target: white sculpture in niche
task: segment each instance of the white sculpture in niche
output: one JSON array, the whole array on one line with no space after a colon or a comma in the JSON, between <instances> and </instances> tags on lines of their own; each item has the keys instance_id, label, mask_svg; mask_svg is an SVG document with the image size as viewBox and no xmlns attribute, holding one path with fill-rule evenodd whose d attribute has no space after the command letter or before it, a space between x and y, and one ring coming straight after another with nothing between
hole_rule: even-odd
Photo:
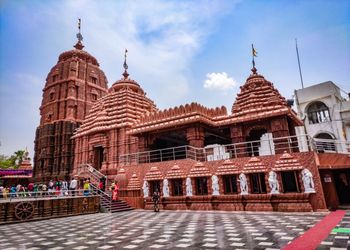
<instances>
[{"instance_id":1,"label":"white sculpture in niche","mask_svg":"<svg viewBox=\"0 0 350 250\"><path fill-rule=\"evenodd\" d=\"M164 179L163 182L163 197L169 197L169 184L167 179Z\"/></svg>"},{"instance_id":2,"label":"white sculpture in niche","mask_svg":"<svg viewBox=\"0 0 350 250\"><path fill-rule=\"evenodd\" d=\"M303 169L301 173L302 173L302 178L305 191L305 193L315 193L313 178L312 173L307 169Z\"/></svg>"},{"instance_id":3,"label":"white sculpture in niche","mask_svg":"<svg viewBox=\"0 0 350 250\"><path fill-rule=\"evenodd\" d=\"M269 174L268 180L270 189L271 190L270 193L273 194L279 194L279 184L277 179L277 175L274 171L270 171Z\"/></svg>"},{"instance_id":4,"label":"white sculpture in niche","mask_svg":"<svg viewBox=\"0 0 350 250\"><path fill-rule=\"evenodd\" d=\"M192 196L192 188L191 179L192 178L188 177L186 179L186 196Z\"/></svg>"},{"instance_id":5,"label":"white sculpture in niche","mask_svg":"<svg viewBox=\"0 0 350 250\"><path fill-rule=\"evenodd\" d=\"M218 177L216 175L214 175L211 177L212 183L212 195L221 195L219 194L219 190Z\"/></svg>"},{"instance_id":6,"label":"white sculpture in niche","mask_svg":"<svg viewBox=\"0 0 350 250\"><path fill-rule=\"evenodd\" d=\"M240 187L241 191L241 195L247 195L248 193L248 188L247 179L244 173L241 173L239 176Z\"/></svg>"},{"instance_id":7,"label":"white sculpture in niche","mask_svg":"<svg viewBox=\"0 0 350 250\"><path fill-rule=\"evenodd\" d=\"M149 186L147 181L145 180L143 184L143 190L144 198L149 197Z\"/></svg>"}]
</instances>

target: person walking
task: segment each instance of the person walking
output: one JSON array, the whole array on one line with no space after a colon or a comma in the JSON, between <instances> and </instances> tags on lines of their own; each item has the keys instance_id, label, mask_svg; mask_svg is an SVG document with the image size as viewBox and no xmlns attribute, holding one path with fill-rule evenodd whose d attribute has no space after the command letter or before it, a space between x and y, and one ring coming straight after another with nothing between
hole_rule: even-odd
<instances>
[{"instance_id":1,"label":"person walking","mask_svg":"<svg viewBox=\"0 0 350 250\"><path fill-rule=\"evenodd\" d=\"M112 199L113 201L117 201L118 200L118 196L119 186L117 181L116 181L114 186L114 190L112 192Z\"/></svg>"},{"instance_id":2,"label":"person walking","mask_svg":"<svg viewBox=\"0 0 350 250\"><path fill-rule=\"evenodd\" d=\"M153 194L152 198L154 205L154 212L159 212L159 206L160 196L158 191L155 191Z\"/></svg>"}]
</instances>

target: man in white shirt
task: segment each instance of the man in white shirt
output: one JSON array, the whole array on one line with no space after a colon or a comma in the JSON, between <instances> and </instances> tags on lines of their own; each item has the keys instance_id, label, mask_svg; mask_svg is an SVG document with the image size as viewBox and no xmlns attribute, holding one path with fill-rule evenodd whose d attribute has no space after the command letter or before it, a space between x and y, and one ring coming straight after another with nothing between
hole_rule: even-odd
<instances>
[{"instance_id":1,"label":"man in white shirt","mask_svg":"<svg viewBox=\"0 0 350 250\"><path fill-rule=\"evenodd\" d=\"M75 196L75 192L77 187L78 182L77 184L77 179L76 181L74 177L73 177L70 183L69 188L72 194L72 196Z\"/></svg>"}]
</instances>

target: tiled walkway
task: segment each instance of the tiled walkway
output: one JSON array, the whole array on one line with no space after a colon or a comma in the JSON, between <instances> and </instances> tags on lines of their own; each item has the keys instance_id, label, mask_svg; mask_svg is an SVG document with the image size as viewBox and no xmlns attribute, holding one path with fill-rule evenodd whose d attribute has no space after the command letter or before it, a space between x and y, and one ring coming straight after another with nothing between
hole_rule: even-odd
<instances>
[{"instance_id":1,"label":"tiled walkway","mask_svg":"<svg viewBox=\"0 0 350 250\"><path fill-rule=\"evenodd\" d=\"M340 223L334 228L330 234L326 239L322 241L318 249L332 249L336 250L341 249L350 249L350 211L347 211L346 215L345 215Z\"/></svg>"},{"instance_id":2,"label":"tiled walkway","mask_svg":"<svg viewBox=\"0 0 350 250\"><path fill-rule=\"evenodd\" d=\"M112 214L98 214L63 218L41 221L7 225L0 226L0 249L102 249L231 249L279 249L287 244L321 220L327 214L323 213L261 213L215 212L211 211L205 212L185 211L181 212L163 211L156 213L150 211L134 210L135 211ZM335 242L332 246L346 249L346 245L339 245L337 236L346 236L341 233L336 233L323 242ZM343 220L344 226L349 227L349 213L348 217ZM322 245L321 249L329 249L328 243Z\"/></svg>"}]
</instances>

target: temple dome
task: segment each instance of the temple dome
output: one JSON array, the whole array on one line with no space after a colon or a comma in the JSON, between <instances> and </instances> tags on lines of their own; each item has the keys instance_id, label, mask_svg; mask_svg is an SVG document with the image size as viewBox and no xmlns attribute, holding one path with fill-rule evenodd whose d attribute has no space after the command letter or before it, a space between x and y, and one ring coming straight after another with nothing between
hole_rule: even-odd
<instances>
[{"instance_id":1,"label":"temple dome","mask_svg":"<svg viewBox=\"0 0 350 250\"><path fill-rule=\"evenodd\" d=\"M153 101L146 96L146 94L137 82L129 78L128 75L122 79L115 82L109 90L107 95L99 99L93 106L83 123L74 135L76 137L92 133L104 131L111 129L125 127L131 127L132 124L143 115L156 111L158 111Z\"/></svg>"},{"instance_id":2,"label":"temple dome","mask_svg":"<svg viewBox=\"0 0 350 250\"><path fill-rule=\"evenodd\" d=\"M240 87L240 93L237 94L237 97L232 107L232 117L237 119L237 121L241 122L263 118L279 115L287 114L291 116L296 120L298 120L295 113L288 105L285 98L281 96L278 90L274 87L272 83L266 80L262 75L258 74L254 66L252 70L253 73L248 77L244 85Z\"/></svg>"}]
</instances>

